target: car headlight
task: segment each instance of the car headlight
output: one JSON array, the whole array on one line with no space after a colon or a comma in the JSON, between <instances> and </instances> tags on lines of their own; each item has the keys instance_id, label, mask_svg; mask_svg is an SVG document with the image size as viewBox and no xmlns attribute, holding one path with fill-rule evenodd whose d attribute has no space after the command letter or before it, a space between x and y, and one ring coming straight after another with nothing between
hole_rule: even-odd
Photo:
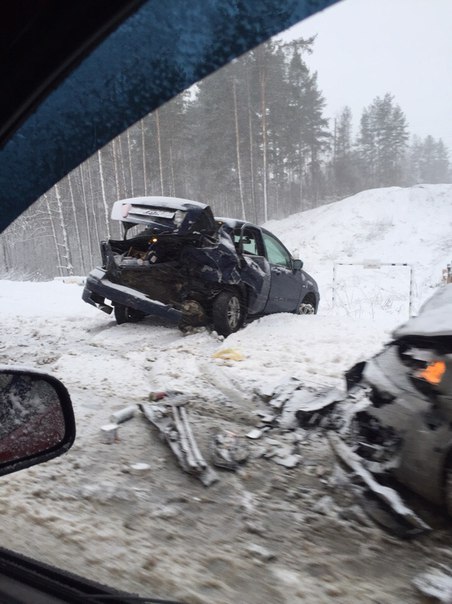
<instances>
[{"instance_id":1,"label":"car headlight","mask_svg":"<svg viewBox=\"0 0 452 604\"><path fill-rule=\"evenodd\" d=\"M181 210L177 210L174 215L173 220L176 227L180 227L185 217L186 213L186 212Z\"/></svg>"},{"instance_id":2,"label":"car headlight","mask_svg":"<svg viewBox=\"0 0 452 604\"><path fill-rule=\"evenodd\" d=\"M420 378L426 381L432 385L439 385L441 382L444 374L446 370L446 365L444 361L435 360L431 362L424 368L416 372L415 377Z\"/></svg>"}]
</instances>

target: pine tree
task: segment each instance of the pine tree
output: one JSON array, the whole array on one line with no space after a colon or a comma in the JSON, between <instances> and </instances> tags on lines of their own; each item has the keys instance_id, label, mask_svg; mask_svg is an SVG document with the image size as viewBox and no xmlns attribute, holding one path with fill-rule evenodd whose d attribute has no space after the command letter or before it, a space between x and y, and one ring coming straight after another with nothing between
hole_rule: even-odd
<instances>
[{"instance_id":1,"label":"pine tree","mask_svg":"<svg viewBox=\"0 0 452 604\"><path fill-rule=\"evenodd\" d=\"M414 136L409 149L409 159L407 169L407 179L409 184L428 183L447 183L451 182L452 178L450 171L449 155L448 150L441 139L436 140L430 134L422 140L418 136Z\"/></svg>"},{"instance_id":2,"label":"pine tree","mask_svg":"<svg viewBox=\"0 0 452 604\"><path fill-rule=\"evenodd\" d=\"M333 189L336 197L344 197L355 192L357 184L356 161L356 156L353 149L352 130L352 113L350 108L346 106L335 120L335 124L333 138L333 155L332 159L333 181Z\"/></svg>"},{"instance_id":3,"label":"pine tree","mask_svg":"<svg viewBox=\"0 0 452 604\"><path fill-rule=\"evenodd\" d=\"M229 67L218 71L199 83L197 95L187 107L188 136L191 146L191 154L188 160L192 177L191 191L195 193L194 197L212 205L223 213L226 195L239 216L240 199L237 163L236 127L234 101L234 70ZM240 96L240 85L236 84L236 96Z\"/></svg>"},{"instance_id":4,"label":"pine tree","mask_svg":"<svg viewBox=\"0 0 452 604\"><path fill-rule=\"evenodd\" d=\"M325 101L318 87L317 78L317 73L311 73L302 57L302 52L311 52L314 39L301 40L288 46L291 52L287 74L287 109L284 115L285 124L280 123L280 127L285 133L286 141L287 164L292 176L292 180L298 184L298 203L296 210L304 209L306 198L315 203L320 198L323 179L323 174L321 168L323 153L329 148L330 134L328 128L328 121L323 115Z\"/></svg>"},{"instance_id":5,"label":"pine tree","mask_svg":"<svg viewBox=\"0 0 452 604\"><path fill-rule=\"evenodd\" d=\"M448 178L448 170L449 166L448 153L441 138L437 141L429 134L424 140L421 146L419 166L419 177L421 182L432 183L438 183L447 182Z\"/></svg>"},{"instance_id":6,"label":"pine tree","mask_svg":"<svg viewBox=\"0 0 452 604\"><path fill-rule=\"evenodd\" d=\"M394 97L388 93L382 98L376 97L369 107L363 110L357 144L362 169L363 185L368 188L373 187L381 187L401 184L405 154L408 137L408 128L405 116L400 107L394 103Z\"/></svg>"}]
</instances>

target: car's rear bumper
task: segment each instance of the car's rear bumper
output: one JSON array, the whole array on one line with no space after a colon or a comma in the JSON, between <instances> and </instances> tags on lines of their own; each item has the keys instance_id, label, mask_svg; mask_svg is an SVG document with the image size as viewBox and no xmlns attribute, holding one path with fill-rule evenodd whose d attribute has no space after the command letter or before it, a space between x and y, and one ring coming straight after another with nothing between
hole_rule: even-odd
<instances>
[{"instance_id":1,"label":"car's rear bumper","mask_svg":"<svg viewBox=\"0 0 452 604\"><path fill-rule=\"evenodd\" d=\"M119 304L136 310L148 315L160 316L180 323L183 312L171 306L150 298L143 293L129 287L111 282L106 276L106 271L100 268L96 268L88 275L82 296L84 301L109 314L111 313L115 304ZM107 303L111 300L111 304Z\"/></svg>"}]
</instances>

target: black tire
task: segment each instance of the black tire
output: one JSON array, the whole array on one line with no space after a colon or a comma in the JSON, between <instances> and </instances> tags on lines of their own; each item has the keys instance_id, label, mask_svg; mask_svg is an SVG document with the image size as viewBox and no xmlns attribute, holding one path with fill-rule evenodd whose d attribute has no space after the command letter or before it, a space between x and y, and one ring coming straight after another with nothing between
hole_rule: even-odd
<instances>
[{"instance_id":1,"label":"black tire","mask_svg":"<svg viewBox=\"0 0 452 604\"><path fill-rule=\"evenodd\" d=\"M212 313L213 326L218 334L226 337L231 334L239 330L243 323L244 316L244 312L241 299L238 293L231 291L223 291L213 300Z\"/></svg>"},{"instance_id":2,"label":"black tire","mask_svg":"<svg viewBox=\"0 0 452 604\"><path fill-rule=\"evenodd\" d=\"M143 320L146 315L139 311L123 305L119 304L114 304L114 313L116 321L118 325L130 322L135 323Z\"/></svg>"}]
</instances>

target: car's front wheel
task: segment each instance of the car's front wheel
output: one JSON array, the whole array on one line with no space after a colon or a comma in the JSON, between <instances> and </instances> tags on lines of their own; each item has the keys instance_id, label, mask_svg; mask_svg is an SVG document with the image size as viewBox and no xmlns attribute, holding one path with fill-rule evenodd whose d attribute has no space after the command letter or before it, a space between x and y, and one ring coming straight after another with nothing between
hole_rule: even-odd
<instances>
[{"instance_id":1,"label":"car's front wheel","mask_svg":"<svg viewBox=\"0 0 452 604\"><path fill-rule=\"evenodd\" d=\"M114 313L117 324L121 324L129 322L138 322L145 318L145 314L139 311L123 305L119 304L114 304Z\"/></svg>"},{"instance_id":2,"label":"car's front wheel","mask_svg":"<svg viewBox=\"0 0 452 604\"><path fill-rule=\"evenodd\" d=\"M227 336L236 331L242 326L244 315L243 306L239 294L233 291L223 291L213 300L212 313L213 326L219 335Z\"/></svg>"}]
</instances>

